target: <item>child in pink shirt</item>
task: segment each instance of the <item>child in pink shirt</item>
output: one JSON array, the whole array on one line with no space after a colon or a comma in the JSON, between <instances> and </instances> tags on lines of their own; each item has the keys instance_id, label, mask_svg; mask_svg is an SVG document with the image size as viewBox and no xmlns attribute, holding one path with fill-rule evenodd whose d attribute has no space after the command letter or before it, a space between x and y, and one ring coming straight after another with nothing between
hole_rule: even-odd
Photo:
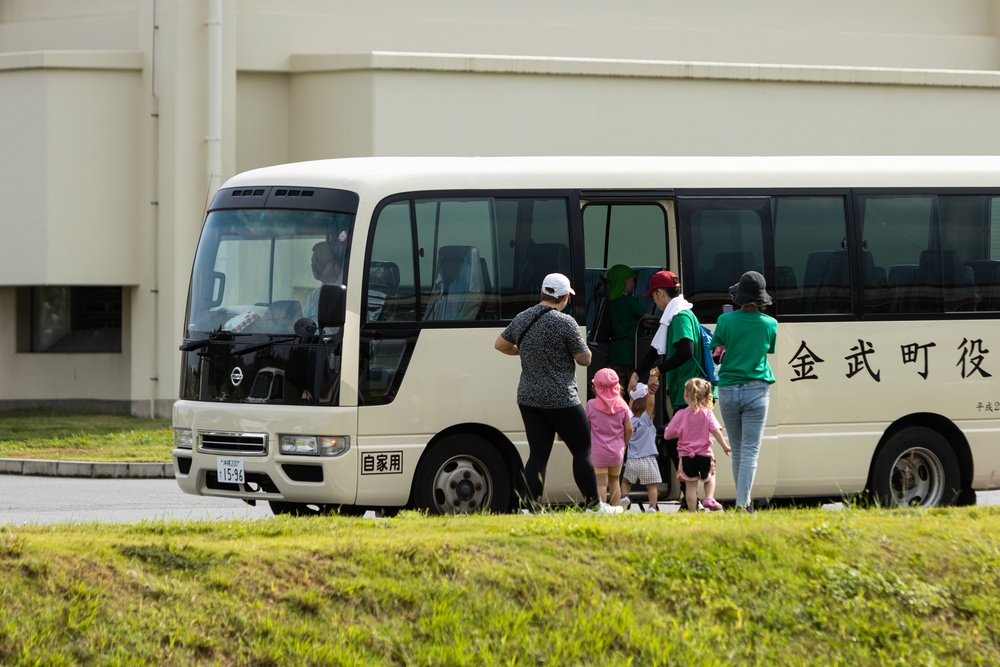
<instances>
[{"instance_id":1,"label":"child in pink shirt","mask_svg":"<svg viewBox=\"0 0 1000 667\"><path fill-rule=\"evenodd\" d=\"M603 501L610 488L609 505L617 507L621 503L620 474L624 459L625 449L633 431L631 420L633 415L622 397L622 391L617 373L608 367L597 371L593 380L596 397L587 402L586 411L591 428L591 457L597 479L598 497Z\"/></svg>"},{"instance_id":2,"label":"child in pink shirt","mask_svg":"<svg viewBox=\"0 0 1000 667\"><path fill-rule=\"evenodd\" d=\"M723 506L714 499L716 465L711 442L713 437L728 457L731 450L722 435L722 428L713 414L713 404L712 387L705 379L695 377L685 383L684 399L688 406L678 411L666 426L663 439L678 439L679 468L677 474L678 479L685 482L685 493L688 510L694 512L698 511L697 482L703 480L705 496L701 506L711 511L721 511Z\"/></svg>"}]
</instances>

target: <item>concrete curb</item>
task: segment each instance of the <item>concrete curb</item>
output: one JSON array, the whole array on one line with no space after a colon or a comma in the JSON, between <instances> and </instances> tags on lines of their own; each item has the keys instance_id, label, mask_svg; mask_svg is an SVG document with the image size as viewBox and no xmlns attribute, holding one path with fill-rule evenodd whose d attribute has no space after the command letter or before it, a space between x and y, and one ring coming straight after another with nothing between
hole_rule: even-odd
<instances>
[{"instance_id":1,"label":"concrete curb","mask_svg":"<svg viewBox=\"0 0 1000 667\"><path fill-rule=\"evenodd\" d=\"M16 474L34 476L89 478L145 478L150 479L174 477L173 463L97 462L10 459L0 459L0 474Z\"/></svg>"}]
</instances>

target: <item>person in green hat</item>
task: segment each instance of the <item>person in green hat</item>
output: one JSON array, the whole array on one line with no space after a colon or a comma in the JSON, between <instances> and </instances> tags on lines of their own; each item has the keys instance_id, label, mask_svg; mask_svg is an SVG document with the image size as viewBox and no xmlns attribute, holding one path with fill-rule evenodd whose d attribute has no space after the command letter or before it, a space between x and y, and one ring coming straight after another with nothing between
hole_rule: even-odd
<instances>
[{"instance_id":1,"label":"person in green hat","mask_svg":"<svg viewBox=\"0 0 1000 667\"><path fill-rule=\"evenodd\" d=\"M627 265L618 264L609 269L606 276L608 288L608 315L611 325L611 339L608 363L618 374L622 378L629 378L634 370L635 362L635 336L637 327L642 318L649 315L638 300L633 297L636 273Z\"/></svg>"}]
</instances>

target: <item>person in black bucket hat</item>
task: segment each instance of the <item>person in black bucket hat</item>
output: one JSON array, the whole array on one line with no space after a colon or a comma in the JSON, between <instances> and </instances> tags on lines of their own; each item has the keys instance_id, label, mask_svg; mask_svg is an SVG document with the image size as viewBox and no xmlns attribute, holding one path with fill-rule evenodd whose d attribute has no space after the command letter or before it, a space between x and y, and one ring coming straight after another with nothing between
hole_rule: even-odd
<instances>
[{"instance_id":1,"label":"person in black bucket hat","mask_svg":"<svg viewBox=\"0 0 1000 667\"><path fill-rule=\"evenodd\" d=\"M711 345L713 349L724 348L719 374L718 390L720 410L729 438L734 480L736 484L736 505L738 510L752 511L751 493L769 405L769 387L775 380L766 356L775 352L777 321L759 309L773 303L767 292L764 276L755 271L747 271L741 276L740 281L728 289L732 300L740 309L723 314L718 318Z\"/></svg>"},{"instance_id":2,"label":"person in black bucket hat","mask_svg":"<svg viewBox=\"0 0 1000 667\"><path fill-rule=\"evenodd\" d=\"M766 285L764 276L755 271L748 271L741 276L739 282L728 289L732 300L737 305L742 306L750 304L760 307L771 305L772 301L765 289Z\"/></svg>"}]
</instances>

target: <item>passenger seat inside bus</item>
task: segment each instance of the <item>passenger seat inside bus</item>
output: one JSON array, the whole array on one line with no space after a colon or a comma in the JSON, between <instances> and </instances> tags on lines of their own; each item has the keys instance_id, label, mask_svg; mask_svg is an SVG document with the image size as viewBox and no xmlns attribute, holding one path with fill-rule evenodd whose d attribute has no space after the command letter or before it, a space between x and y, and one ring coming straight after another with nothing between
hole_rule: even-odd
<instances>
[{"instance_id":1,"label":"passenger seat inside bus","mask_svg":"<svg viewBox=\"0 0 1000 667\"><path fill-rule=\"evenodd\" d=\"M371 260L369 272L368 297L368 321L392 321L397 319L397 311L400 300L400 272L397 264L389 261Z\"/></svg>"},{"instance_id":2,"label":"passenger seat inside bus","mask_svg":"<svg viewBox=\"0 0 1000 667\"><path fill-rule=\"evenodd\" d=\"M981 300L977 309L985 311L993 311L1000 310L1000 261L994 260L974 260L966 264L972 270L974 278Z\"/></svg>"},{"instance_id":3,"label":"passenger seat inside bus","mask_svg":"<svg viewBox=\"0 0 1000 667\"><path fill-rule=\"evenodd\" d=\"M805 302L803 312L813 314L850 313L852 309L850 269L847 250L817 251L809 253L803 283ZM887 299L884 295L887 285L886 273L884 268L876 266L871 251L863 251L861 255L866 299L869 303L869 307L881 312L885 310Z\"/></svg>"},{"instance_id":4,"label":"passenger seat inside bus","mask_svg":"<svg viewBox=\"0 0 1000 667\"><path fill-rule=\"evenodd\" d=\"M636 274L635 281L635 288L633 295L642 305L647 312L657 316L660 314L652 297L646 298L645 294L648 289L652 276L657 272L664 269L663 267L651 266L634 266L632 267Z\"/></svg>"},{"instance_id":5,"label":"passenger seat inside bus","mask_svg":"<svg viewBox=\"0 0 1000 667\"><path fill-rule=\"evenodd\" d=\"M528 253L528 262L518 284L519 291L526 294L531 294L533 299L540 294L542 282L545 276L551 273L561 273L572 279L570 267L570 255L568 245L560 243L533 243Z\"/></svg>"},{"instance_id":6,"label":"passenger seat inside bus","mask_svg":"<svg viewBox=\"0 0 1000 667\"><path fill-rule=\"evenodd\" d=\"M721 251L716 253L713 266L705 275L706 284L699 291L722 292L728 295L729 287L739 282L742 275L748 271L755 271L763 273L763 268L756 261L752 251L735 250L731 251Z\"/></svg>"},{"instance_id":7,"label":"passenger seat inside bus","mask_svg":"<svg viewBox=\"0 0 1000 667\"><path fill-rule=\"evenodd\" d=\"M473 320L477 319L483 300L483 276L478 249L474 246L459 246L443 246L439 249L434 281L423 319L432 321L447 320Z\"/></svg>"},{"instance_id":8,"label":"passenger seat inside bus","mask_svg":"<svg viewBox=\"0 0 1000 667\"><path fill-rule=\"evenodd\" d=\"M958 251L946 250L925 250L920 253L919 264L902 264L889 267L889 284L892 295L891 312L934 313L976 310L980 300L974 268L962 264Z\"/></svg>"},{"instance_id":9,"label":"passenger seat inside bus","mask_svg":"<svg viewBox=\"0 0 1000 667\"><path fill-rule=\"evenodd\" d=\"M934 306L938 311L942 309L946 312L967 311L975 310L979 299L975 283L973 269L962 264L958 251L951 250L924 250L920 254L918 279L921 285L932 286L937 292Z\"/></svg>"}]
</instances>

